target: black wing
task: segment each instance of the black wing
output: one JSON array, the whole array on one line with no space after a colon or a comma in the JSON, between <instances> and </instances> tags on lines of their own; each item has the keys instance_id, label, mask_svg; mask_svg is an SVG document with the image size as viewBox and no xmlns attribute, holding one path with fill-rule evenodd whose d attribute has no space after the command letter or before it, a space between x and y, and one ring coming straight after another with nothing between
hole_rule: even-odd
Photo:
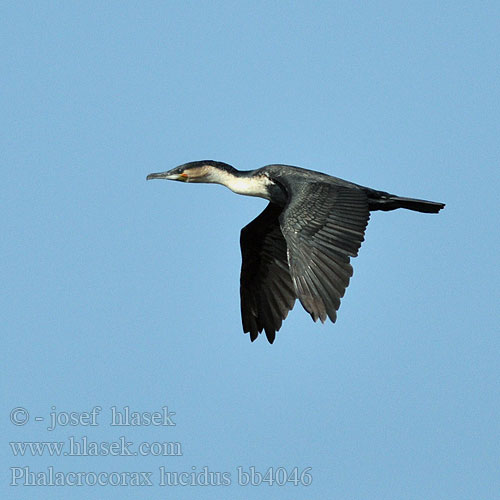
<instances>
[{"instance_id":1,"label":"black wing","mask_svg":"<svg viewBox=\"0 0 500 500\"><path fill-rule=\"evenodd\" d=\"M287 246L281 230L278 218L283 208L270 202L262 213L241 230L240 242L242 257L242 265L240 281L241 310L243 327L245 333L249 332L253 342L264 329L269 343L274 343L276 331L280 329L282 322L293 307L296 297L287 259Z\"/></svg>"},{"instance_id":2,"label":"black wing","mask_svg":"<svg viewBox=\"0 0 500 500\"><path fill-rule=\"evenodd\" d=\"M334 323L339 306L353 272L350 262L350 257L355 257L364 238L364 232L369 219L369 212L367 196L363 191L347 187L324 183L300 183L293 186L287 186L291 198L280 217L281 228L288 247L288 256L291 274L297 295L304 308L310 313L315 322L318 318L323 322L329 317Z\"/></svg>"}]
</instances>

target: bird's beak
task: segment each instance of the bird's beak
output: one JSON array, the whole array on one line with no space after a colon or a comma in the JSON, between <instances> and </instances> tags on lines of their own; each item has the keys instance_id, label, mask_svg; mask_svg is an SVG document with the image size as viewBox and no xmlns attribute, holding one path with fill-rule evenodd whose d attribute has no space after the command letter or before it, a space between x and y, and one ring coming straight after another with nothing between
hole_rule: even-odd
<instances>
[{"instance_id":1,"label":"bird's beak","mask_svg":"<svg viewBox=\"0 0 500 500\"><path fill-rule=\"evenodd\" d=\"M153 173L149 174L146 178L146 180L157 179L175 180L180 181L185 181L188 179L188 175L184 173L178 174L180 173L171 171L162 172L158 173Z\"/></svg>"}]
</instances>

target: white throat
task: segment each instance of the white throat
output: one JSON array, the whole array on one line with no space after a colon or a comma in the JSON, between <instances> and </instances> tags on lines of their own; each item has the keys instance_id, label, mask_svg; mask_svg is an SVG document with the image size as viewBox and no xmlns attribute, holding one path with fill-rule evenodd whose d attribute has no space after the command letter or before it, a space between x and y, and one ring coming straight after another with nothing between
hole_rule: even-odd
<instances>
[{"instance_id":1,"label":"white throat","mask_svg":"<svg viewBox=\"0 0 500 500\"><path fill-rule=\"evenodd\" d=\"M234 192L242 195L260 197L269 200L269 196L267 186L272 185L273 181L263 174L255 177L238 177L229 172L219 170L215 170L209 174L209 182L217 183L225 186Z\"/></svg>"}]
</instances>

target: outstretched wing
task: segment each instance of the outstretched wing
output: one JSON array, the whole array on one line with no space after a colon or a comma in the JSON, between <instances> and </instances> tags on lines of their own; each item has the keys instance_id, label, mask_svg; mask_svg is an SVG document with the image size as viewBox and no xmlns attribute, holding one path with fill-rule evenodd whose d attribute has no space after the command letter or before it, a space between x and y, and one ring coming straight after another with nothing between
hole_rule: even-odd
<instances>
[{"instance_id":1,"label":"outstretched wing","mask_svg":"<svg viewBox=\"0 0 500 500\"><path fill-rule=\"evenodd\" d=\"M300 183L293 186L287 186L290 194L290 201L280 216L281 229L288 248L288 257L292 279L299 300L315 321L319 318L323 323L328 317L335 323L338 308L353 273L349 258L356 256L364 238L364 234L369 218L368 200L366 194L360 190L328 183Z\"/></svg>"},{"instance_id":2,"label":"outstretched wing","mask_svg":"<svg viewBox=\"0 0 500 500\"><path fill-rule=\"evenodd\" d=\"M242 257L242 264L240 282L241 309L243 328L245 333L249 332L253 342L264 329L269 343L274 342L276 332L280 329L282 322L293 307L296 297L287 259L287 245L282 233L278 219L283 209L274 203L269 203L262 213L241 230L240 242Z\"/></svg>"}]
</instances>

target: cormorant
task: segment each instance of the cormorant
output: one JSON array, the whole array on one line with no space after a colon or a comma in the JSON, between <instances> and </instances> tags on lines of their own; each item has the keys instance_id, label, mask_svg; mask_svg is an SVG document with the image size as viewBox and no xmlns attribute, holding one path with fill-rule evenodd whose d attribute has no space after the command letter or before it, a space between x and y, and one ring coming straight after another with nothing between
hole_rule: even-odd
<instances>
[{"instance_id":1,"label":"cormorant","mask_svg":"<svg viewBox=\"0 0 500 500\"><path fill-rule=\"evenodd\" d=\"M388 211L401 208L427 213L436 213L444 207L444 203L401 197L355 184L326 174L297 167L275 164L249 171L239 171L226 163L210 160L186 163L166 172L149 174L146 179L163 179L197 183L213 183L222 184L238 194L261 197L270 202L260 215L241 230L240 242L242 257L240 284L241 312L244 333L250 333L251 342L264 330L269 343L273 343L277 332L297 298L314 321L330 319L334 323L340 303L353 273L349 258L357 256L370 215L370 211Z\"/></svg>"}]
</instances>

